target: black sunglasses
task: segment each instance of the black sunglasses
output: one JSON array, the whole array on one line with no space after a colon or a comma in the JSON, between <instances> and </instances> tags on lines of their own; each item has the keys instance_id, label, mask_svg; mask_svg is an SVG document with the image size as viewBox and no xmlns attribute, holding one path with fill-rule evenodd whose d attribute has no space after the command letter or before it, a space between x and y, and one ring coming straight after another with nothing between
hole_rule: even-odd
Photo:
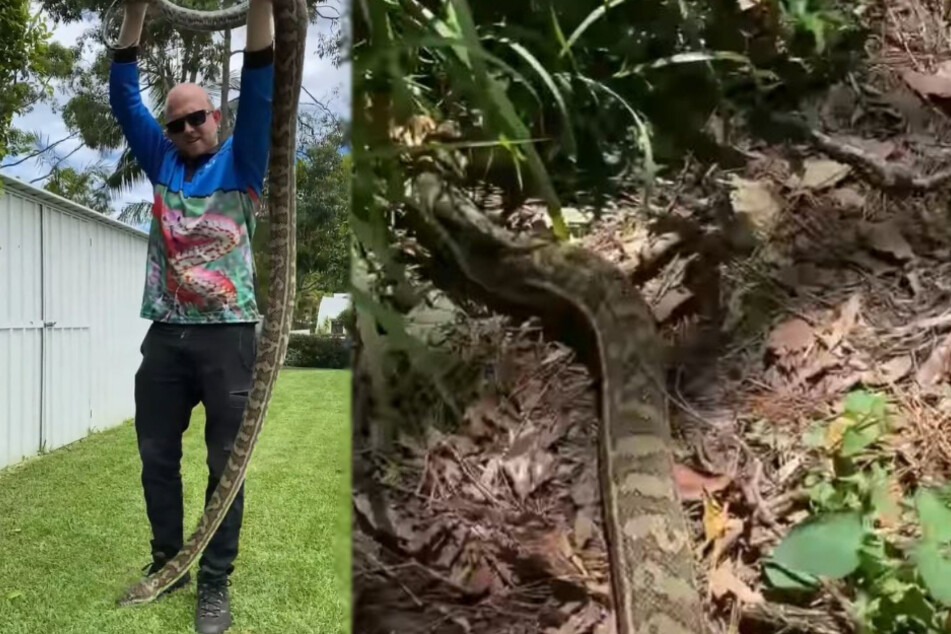
<instances>
[{"instance_id":1,"label":"black sunglasses","mask_svg":"<svg viewBox=\"0 0 951 634\"><path fill-rule=\"evenodd\" d=\"M166 123L166 128L169 133L180 133L184 131L186 122L193 128L203 125L207 118L207 114L213 113L213 110L200 110L188 114L172 121Z\"/></svg>"}]
</instances>

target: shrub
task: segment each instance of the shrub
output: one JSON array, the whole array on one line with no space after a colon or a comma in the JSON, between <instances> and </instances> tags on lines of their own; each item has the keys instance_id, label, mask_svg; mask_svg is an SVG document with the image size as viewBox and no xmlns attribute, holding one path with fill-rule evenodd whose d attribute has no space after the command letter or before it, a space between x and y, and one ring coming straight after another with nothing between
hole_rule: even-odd
<instances>
[{"instance_id":1,"label":"shrub","mask_svg":"<svg viewBox=\"0 0 951 634\"><path fill-rule=\"evenodd\" d=\"M351 354L351 343L347 338L318 335L292 334L289 339L287 354L285 360L285 366L294 367L332 369L350 368Z\"/></svg>"}]
</instances>

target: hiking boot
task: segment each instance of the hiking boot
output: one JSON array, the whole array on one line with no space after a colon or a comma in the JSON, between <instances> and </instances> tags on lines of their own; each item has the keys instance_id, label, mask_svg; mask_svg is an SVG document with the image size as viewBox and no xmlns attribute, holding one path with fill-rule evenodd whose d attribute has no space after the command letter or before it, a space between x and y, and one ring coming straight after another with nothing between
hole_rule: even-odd
<instances>
[{"instance_id":1,"label":"hiking boot","mask_svg":"<svg viewBox=\"0 0 951 634\"><path fill-rule=\"evenodd\" d=\"M142 568L146 576L157 573L165 564L169 560L160 555L158 556L153 556L153 561ZM178 589L185 587L190 581L190 573L186 572L182 577L161 593L159 595L160 598Z\"/></svg>"},{"instance_id":2,"label":"hiking boot","mask_svg":"<svg viewBox=\"0 0 951 634\"><path fill-rule=\"evenodd\" d=\"M201 634L220 634L226 631L231 625L232 619L229 607L228 587L230 583L230 579L207 579L199 578L197 592L197 600L195 622L195 630Z\"/></svg>"}]
</instances>

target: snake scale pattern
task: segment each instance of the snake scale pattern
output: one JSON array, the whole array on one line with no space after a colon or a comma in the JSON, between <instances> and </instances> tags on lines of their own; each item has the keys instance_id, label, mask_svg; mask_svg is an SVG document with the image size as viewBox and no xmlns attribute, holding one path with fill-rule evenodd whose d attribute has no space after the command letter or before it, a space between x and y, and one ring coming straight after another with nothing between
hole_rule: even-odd
<instances>
[{"instance_id":1,"label":"snake scale pattern","mask_svg":"<svg viewBox=\"0 0 951 634\"><path fill-rule=\"evenodd\" d=\"M208 504L195 531L182 548L161 570L131 586L119 601L121 605L148 603L183 576L202 553L230 507L244 479L251 455L263 424L273 386L286 353L294 301L296 265L296 181L294 175L298 103L301 87L308 17L305 0L272 0L275 30L275 64L271 142L268 168L269 188L268 204L270 232L268 246L270 260L268 297L261 338L244 416L223 475ZM204 31L213 31L244 26L249 3L216 12L202 12L179 7L166 0L154 0L153 5L164 19L177 28Z\"/></svg>"},{"instance_id":2,"label":"snake scale pattern","mask_svg":"<svg viewBox=\"0 0 951 634\"><path fill-rule=\"evenodd\" d=\"M696 582L692 540L673 479L670 434L663 383L663 349L648 305L618 269L590 251L565 243L521 241L490 221L457 189L451 187L433 171L417 175L406 217L419 239L436 261L433 268L448 269L452 284L467 283L466 293L477 297L496 311L520 317L539 316L546 330L575 349L599 381L600 439L600 478L616 620L618 634L704 634L709 632Z\"/></svg>"}]
</instances>

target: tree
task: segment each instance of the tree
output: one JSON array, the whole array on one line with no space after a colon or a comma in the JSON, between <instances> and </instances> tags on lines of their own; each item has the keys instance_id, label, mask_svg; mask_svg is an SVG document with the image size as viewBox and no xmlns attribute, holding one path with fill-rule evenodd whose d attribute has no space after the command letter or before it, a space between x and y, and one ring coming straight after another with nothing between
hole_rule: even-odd
<instances>
[{"instance_id":1,"label":"tree","mask_svg":"<svg viewBox=\"0 0 951 634\"><path fill-rule=\"evenodd\" d=\"M106 174L104 170L100 168L79 171L71 167L57 167L52 170L45 185L46 190L104 214L109 214L111 210L109 193L104 182Z\"/></svg>"},{"instance_id":2,"label":"tree","mask_svg":"<svg viewBox=\"0 0 951 634\"><path fill-rule=\"evenodd\" d=\"M3 89L0 93L0 158L6 157L11 149L22 150L29 147L32 138L27 135L13 133L12 124L13 116L27 112L36 104L52 97L51 83L54 79L68 77L75 61L75 53L59 44L50 41L50 31L40 15L31 15L28 0L8 0L0 14L0 85Z\"/></svg>"},{"instance_id":3,"label":"tree","mask_svg":"<svg viewBox=\"0 0 951 634\"><path fill-rule=\"evenodd\" d=\"M342 291L348 287L349 271L349 225L351 156L342 152L346 146L343 120L328 116L321 122L316 121L313 115L303 114L307 126L302 126L296 172L297 184L297 318L302 319L311 312L316 316L316 306L321 296ZM266 305L268 258L267 250L268 230L267 217L264 213L259 220L253 243L258 281L257 299L261 309Z\"/></svg>"},{"instance_id":4,"label":"tree","mask_svg":"<svg viewBox=\"0 0 951 634\"><path fill-rule=\"evenodd\" d=\"M344 139L341 123L337 120L322 138L304 147L304 157L298 161L297 177L298 231L298 289L303 292L318 290L329 293L342 291L346 286L349 272L348 219L349 212L351 156L343 153Z\"/></svg>"}]
</instances>

